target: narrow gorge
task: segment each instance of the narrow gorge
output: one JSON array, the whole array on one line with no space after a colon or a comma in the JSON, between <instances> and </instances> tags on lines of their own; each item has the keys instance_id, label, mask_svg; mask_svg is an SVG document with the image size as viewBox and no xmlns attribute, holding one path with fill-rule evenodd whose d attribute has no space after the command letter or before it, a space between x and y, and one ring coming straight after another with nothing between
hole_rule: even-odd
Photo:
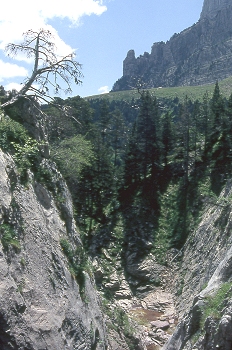
<instances>
[{"instance_id":1,"label":"narrow gorge","mask_svg":"<svg viewBox=\"0 0 232 350\"><path fill-rule=\"evenodd\" d=\"M0 231L0 350L232 350L232 94L222 95L219 81L229 77L224 84L232 91L231 75L232 69L232 2L228 0L205 0L199 21L179 34L175 34L168 42L154 43L151 52L136 58L133 50L129 51L124 62L123 77L116 82L112 94L84 99L79 96L65 99L55 98L53 103L39 104L35 99L0 90ZM172 92L171 87L203 85L198 97L177 95L177 91ZM165 94L158 99L151 87L169 87ZM138 87L138 83L143 85L137 93L122 92ZM213 83L212 93L208 91L208 83Z\"/></svg>"}]
</instances>

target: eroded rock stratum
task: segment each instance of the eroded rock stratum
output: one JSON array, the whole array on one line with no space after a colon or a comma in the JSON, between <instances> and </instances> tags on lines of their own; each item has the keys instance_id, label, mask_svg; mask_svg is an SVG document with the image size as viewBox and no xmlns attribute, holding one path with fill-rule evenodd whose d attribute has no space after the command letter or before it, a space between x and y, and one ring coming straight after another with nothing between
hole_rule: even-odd
<instances>
[{"instance_id":1,"label":"eroded rock stratum","mask_svg":"<svg viewBox=\"0 0 232 350\"><path fill-rule=\"evenodd\" d=\"M198 227L189 237L179 256L179 268L174 281L176 294L176 306L179 313L179 323L173 335L164 347L165 350L178 350L182 349L187 350L194 349L201 350L206 349L212 350L216 349L227 350L231 349L232 345L232 253L231 245L232 241L231 233L232 217L231 203L232 182L228 180L226 186L216 201L209 201L204 214Z\"/></svg>"},{"instance_id":2,"label":"eroded rock stratum","mask_svg":"<svg viewBox=\"0 0 232 350\"><path fill-rule=\"evenodd\" d=\"M60 239L66 239L71 245L79 246L81 242L72 217L72 204L69 192L64 182L54 166L50 165L50 170L53 174L55 182L59 189L59 196L53 195L47 190L45 186L35 181L32 173L27 184L22 185L11 157L0 150L0 212L1 238L4 244L0 244L0 344L1 350L15 349L19 350L56 349L101 350L106 349L105 327L98 297L91 277L85 272L85 281L84 292L80 293L80 287L71 273L67 259L61 248Z\"/></svg>"}]
</instances>

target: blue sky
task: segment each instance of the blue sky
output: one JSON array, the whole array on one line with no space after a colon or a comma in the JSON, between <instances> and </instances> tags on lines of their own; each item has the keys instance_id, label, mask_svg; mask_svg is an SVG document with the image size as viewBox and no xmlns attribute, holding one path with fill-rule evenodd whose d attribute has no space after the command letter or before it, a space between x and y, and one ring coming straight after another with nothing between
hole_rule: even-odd
<instances>
[{"instance_id":1,"label":"blue sky","mask_svg":"<svg viewBox=\"0 0 232 350\"><path fill-rule=\"evenodd\" d=\"M44 27L52 30L60 53L66 54L76 48L76 59L82 64L83 82L82 86L73 87L73 95L88 96L97 94L111 89L115 81L122 76L122 63L129 49L134 49L137 57L146 51L150 52L152 44L158 41L167 41L174 33L178 33L198 21L204 0L122 0L67 0L63 1L57 0L42 0L38 1L32 0L12 0L4 3L0 13L0 84L9 89L15 87L22 82L26 75L30 73L31 65L22 57L18 59L8 59L4 54L4 47L9 42L20 42L22 33L29 29L34 29Z\"/></svg>"}]
</instances>

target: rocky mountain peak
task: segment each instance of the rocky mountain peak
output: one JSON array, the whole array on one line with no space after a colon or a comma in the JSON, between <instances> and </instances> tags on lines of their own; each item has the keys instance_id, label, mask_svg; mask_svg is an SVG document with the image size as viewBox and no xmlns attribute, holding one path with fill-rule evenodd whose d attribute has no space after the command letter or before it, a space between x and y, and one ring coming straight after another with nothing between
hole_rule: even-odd
<instances>
[{"instance_id":1,"label":"rocky mountain peak","mask_svg":"<svg viewBox=\"0 0 232 350\"><path fill-rule=\"evenodd\" d=\"M201 16L199 21L190 27L178 34L174 34L166 43L162 42L154 43L151 49L151 53L146 52L138 57L135 57L134 49L129 51L123 63L123 75L114 85L112 91L129 90L135 88L135 81L142 81L145 88L182 86L195 85L202 85L215 82L217 80L221 80L231 76L232 66L231 60L232 44L231 36L232 26L232 0L204 0Z\"/></svg>"},{"instance_id":2,"label":"rocky mountain peak","mask_svg":"<svg viewBox=\"0 0 232 350\"><path fill-rule=\"evenodd\" d=\"M232 5L232 1L230 0L204 0L204 2L201 14L201 19L204 18L212 18L216 16L219 11L224 9Z\"/></svg>"}]
</instances>

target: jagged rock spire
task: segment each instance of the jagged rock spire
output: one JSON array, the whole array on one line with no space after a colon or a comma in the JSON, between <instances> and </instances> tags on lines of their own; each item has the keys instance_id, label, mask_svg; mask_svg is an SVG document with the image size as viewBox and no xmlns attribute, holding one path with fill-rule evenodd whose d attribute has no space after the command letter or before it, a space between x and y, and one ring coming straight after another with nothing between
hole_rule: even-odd
<instances>
[{"instance_id":1,"label":"jagged rock spire","mask_svg":"<svg viewBox=\"0 0 232 350\"><path fill-rule=\"evenodd\" d=\"M201 14L201 19L207 17L209 18L213 18L220 10L230 6L231 4L232 6L232 0L204 0L203 6Z\"/></svg>"}]
</instances>

